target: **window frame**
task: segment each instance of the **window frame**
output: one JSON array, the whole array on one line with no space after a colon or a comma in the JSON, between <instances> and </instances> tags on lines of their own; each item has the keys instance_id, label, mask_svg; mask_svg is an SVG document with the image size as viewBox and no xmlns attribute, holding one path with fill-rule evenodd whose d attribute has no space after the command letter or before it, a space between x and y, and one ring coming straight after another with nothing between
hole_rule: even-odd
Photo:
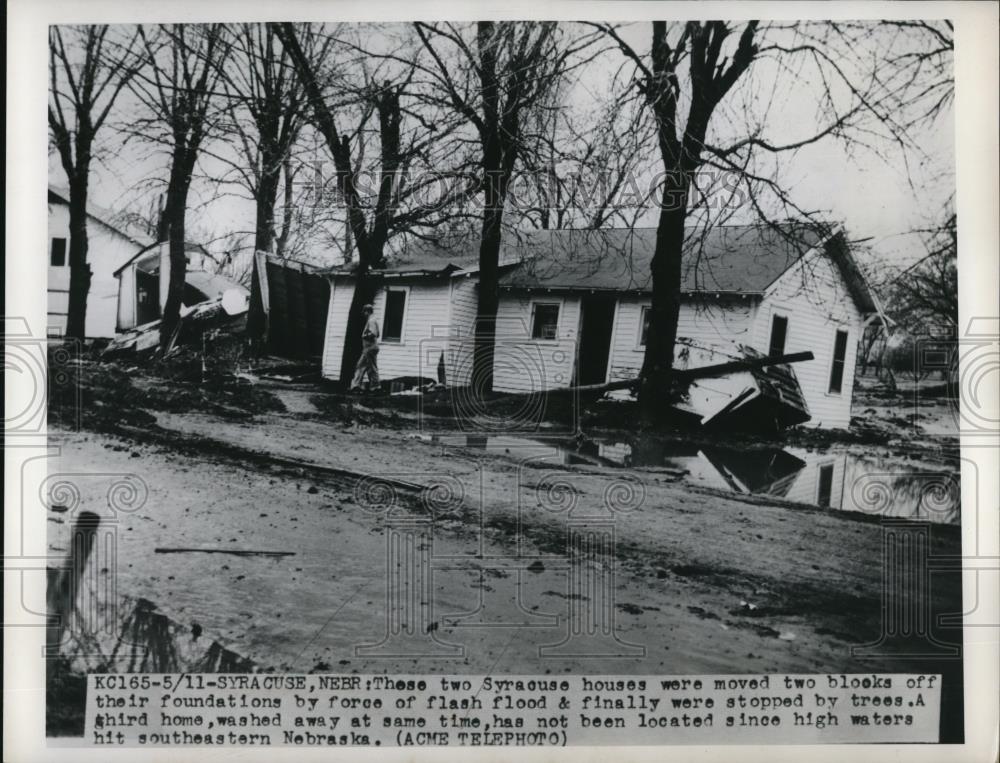
<instances>
[{"instance_id":1,"label":"window frame","mask_svg":"<svg viewBox=\"0 0 1000 763\"><path fill-rule=\"evenodd\" d=\"M64 237L50 237L49 262L49 267L62 268L69 266L68 255L68 238ZM62 258L63 262L59 265L53 264L53 259L55 244L56 241L61 241L63 245Z\"/></svg>"},{"instance_id":2,"label":"window frame","mask_svg":"<svg viewBox=\"0 0 1000 763\"><path fill-rule=\"evenodd\" d=\"M404 345L407 317L410 301L410 286L406 285L394 285L383 287L383 298L382 321L379 327L380 334L379 343L389 343L395 345ZM386 335L387 317L387 313L389 305L389 298L388 296L390 292L400 292L404 294L404 300L402 314L400 322L400 334L398 338L391 338Z\"/></svg>"},{"instance_id":3,"label":"window frame","mask_svg":"<svg viewBox=\"0 0 1000 763\"><path fill-rule=\"evenodd\" d=\"M850 334L849 330L845 328L839 327L834 330L834 341L829 370L827 378L828 382L827 389L825 395L833 397L841 397L843 394L844 382L846 375L846 362L849 348ZM836 352L837 348L837 341L841 333L844 335L844 353L841 362L841 366L839 383L837 391L833 389L833 377L837 362Z\"/></svg>"},{"instance_id":4,"label":"window frame","mask_svg":"<svg viewBox=\"0 0 1000 763\"><path fill-rule=\"evenodd\" d=\"M835 462L830 461L818 464L816 497L816 501L815 505L822 508L833 508L833 496L835 472ZM821 499L823 486L823 474L829 474L829 492L826 503L821 503Z\"/></svg>"},{"instance_id":5,"label":"window frame","mask_svg":"<svg viewBox=\"0 0 1000 763\"><path fill-rule=\"evenodd\" d=\"M772 311L771 315L770 330L768 337L767 352L768 357L772 355L771 348L774 335L774 329L776 320L780 319L784 321L785 327L784 334L782 340L782 350L779 354L787 354L790 323L790 316L785 312Z\"/></svg>"},{"instance_id":6,"label":"window frame","mask_svg":"<svg viewBox=\"0 0 1000 763\"><path fill-rule=\"evenodd\" d=\"M646 343L643 339L643 330L645 318L644 318L651 310L651 304L640 304L639 316L636 340L636 344L635 346L637 351L644 351L646 347Z\"/></svg>"},{"instance_id":7,"label":"window frame","mask_svg":"<svg viewBox=\"0 0 1000 763\"><path fill-rule=\"evenodd\" d=\"M531 300L530 305L529 339L533 342L553 343L559 341L559 331L563 314L564 305L563 300L557 299L542 299L538 300ZM540 337L535 337L535 323L536 309L538 305L545 306L554 306L557 310L555 325L555 334L552 338Z\"/></svg>"}]
</instances>

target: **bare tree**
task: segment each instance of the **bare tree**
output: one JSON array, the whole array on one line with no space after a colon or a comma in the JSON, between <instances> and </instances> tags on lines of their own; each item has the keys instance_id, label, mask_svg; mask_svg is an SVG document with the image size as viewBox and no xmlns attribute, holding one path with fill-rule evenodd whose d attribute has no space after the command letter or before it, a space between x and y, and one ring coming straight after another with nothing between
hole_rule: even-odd
<instances>
[{"instance_id":1,"label":"bare tree","mask_svg":"<svg viewBox=\"0 0 1000 763\"><path fill-rule=\"evenodd\" d=\"M215 90L225 49L223 38L225 33L223 25L176 25L149 28L139 27L139 36L148 55L148 64L130 81L130 88L149 112L149 116L136 120L134 130L144 138L164 145L169 152L170 158L166 196L157 232L157 241L168 241L170 269L167 294L160 327L160 350L167 348L179 324L186 269L185 226L189 192L196 164L204 141L219 111L219 94Z\"/></svg>"},{"instance_id":2,"label":"bare tree","mask_svg":"<svg viewBox=\"0 0 1000 763\"><path fill-rule=\"evenodd\" d=\"M49 68L50 86L48 112L50 135L67 178L69 189L69 251L70 285L66 335L73 338L85 338L87 299L92 274L88 262L87 208L90 170L97 136L122 90L133 76L137 65L135 35L116 41L109 33L108 25L78 27L50 26L49 41Z\"/></svg>"},{"instance_id":3,"label":"bare tree","mask_svg":"<svg viewBox=\"0 0 1000 763\"><path fill-rule=\"evenodd\" d=\"M693 208L702 167L736 175L748 190L747 199L764 222L781 231L760 201L761 188L771 192L784 207L809 220L810 212L798 208L775 178L759 171L760 157L793 152L829 137L876 150L886 139L906 148L916 148L906 140L913 120L934 118L936 109L919 110L929 99L939 103L948 86L927 90L922 72L921 43L906 36L898 46L894 28L874 41L891 47L871 56L874 28L869 24L865 41L858 26L807 23L762 25L757 20L734 26L722 21L673 23L653 21L649 53L640 54L614 25L597 24L617 45L634 69L633 86L641 93L655 121L663 175L655 249L651 264L652 296L649 331L640 384L640 403L647 420L663 414L669 398L681 297L681 257L686 245L686 224ZM765 136L762 124L755 123L748 110L734 113L721 106L729 93L751 78L755 67L764 64L774 94L783 72L815 86L819 119L806 127L804 136L780 142ZM725 132L737 138L727 146L718 143ZM722 117L727 131L711 130ZM873 74L874 68L888 61L892 66Z\"/></svg>"},{"instance_id":4,"label":"bare tree","mask_svg":"<svg viewBox=\"0 0 1000 763\"><path fill-rule=\"evenodd\" d=\"M472 387L476 394L492 391L494 348L498 302L499 257L501 248L504 214L513 175L532 138L524 129L526 120L544 103L547 95L576 55L589 46L593 38L586 35L566 45L558 25L552 22L502 22L480 21L473 28L463 29L453 24L415 23L415 28L433 63L424 70L431 75L437 99L449 105L473 126L479 143L483 204L479 258L479 292L474 344Z\"/></svg>"},{"instance_id":5,"label":"bare tree","mask_svg":"<svg viewBox=\"0 0 1000 763\"><path fill-rule=\"evenodd\" d=\"M329 46L311 57L300 39L324 33L312 27L282 23L277 31L302 81L315 124L333 160L337 190L346 218L345 224L357 255L354 293L347 323L340 378L349 378L361 349L361 330L364 318L361 307L374 299L375 283L369 276L371 270L383 266L389 237L403 233L421 237L421 229L439 227L454 216L454 207L474 191L474 179L462 167L461 153L447 139L458 121L445 110L422 99L409 103L408 90L415 68L413 61L390 51L374 55L343 39L336 46L360 55L362 61L380 61L396 67L383 75L367 70L363 64L355 64L361 73L360 82L336 82L337 99L325 91L323 55L329 56ZM374 152L377 172L366 167L366 158ZM373 130L378 136L373 150L367 138ZM433 113L417 112L417 106L431 107ZM438 192L428 195L428 189L436 186ZM370 120L378 125L374 130L368 127ZM418 164L426 173L413 171Z\"/></svg>"},{"instance_id":6,"label":"bare tree","mask_svg":"<svg viewBox=\"0 0 1000 763\"><path fill-rule=\"evenodd\" d=\"M949 340L957 339L958 327L957 218L953 211L948 211L940 226L924 231L926 254L897 275L890 286L889 310L910 334L921 336L931 336Z\"/></svg>"}]
</instances>

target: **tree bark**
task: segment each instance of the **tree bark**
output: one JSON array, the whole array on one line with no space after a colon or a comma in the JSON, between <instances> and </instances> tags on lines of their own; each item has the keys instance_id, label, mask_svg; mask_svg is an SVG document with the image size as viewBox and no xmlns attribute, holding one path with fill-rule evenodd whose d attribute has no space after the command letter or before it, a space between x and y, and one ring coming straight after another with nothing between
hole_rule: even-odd
<instances>
[{"instance_id":1,"label":"tree bark","mask_svg":"<svg viewBox=\"0 0 1000 763\"><path fill-rule=\"evenodd\" d=\"M86 337L86 318L88 297L92 275L88 260L89 244L87 226L87 174L89 167L83 166L74 178L70 186L69 213L69 245L68 260L70 275L66 337L82 340Z\"/></svg>"},{"instance_id":2,"label":"tree bark","mask_svg":"<svg viewBox=\"0 0 1000 763\"><path fill-rule=\"evenodd\" d=\"M182 304L187 261L185 246L186 205L189 186L190 173L187 169L188 161L193 165L194 156L188 157L179 152L173 162L161 226L161 231L165 228L168 245L168 256L170 269L168 281L168 290L161 317L160 334L160 352L166 352L180 320L180 309Z\"/></svg>"}]
</instances>

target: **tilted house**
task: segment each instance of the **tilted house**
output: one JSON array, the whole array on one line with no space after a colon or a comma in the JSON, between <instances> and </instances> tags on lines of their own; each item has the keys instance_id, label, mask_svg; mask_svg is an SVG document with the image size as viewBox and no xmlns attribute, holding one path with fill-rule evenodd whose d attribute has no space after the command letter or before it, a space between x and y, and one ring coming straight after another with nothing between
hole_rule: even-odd
<instances>
[{"instance_id":1,"label":"tilted house","mask_svg":"<svg viewBox=\"0 0 1000 763\"><path fill-rule=\"evenodd\" d=\"M740 357L742 346L770 355L811 350L815 359L793 366L811 415L809 425L828 428L849 426L857 341L865 322L882 314L877 301L858 268L841 233L795 224L778 226L718 226L705 230L689 230L682 260L682 298L674 360L677 368L699 367ZM529 343L539 350L544 369L532 374L516 367L508 374L497 368L494 389L527 392L525 381L539 376L546 388L637 377L643 364L651 298L650 264L655 247L656 229L542 232L533 240L530 260L501 278L499 326L521 325L526 338L498 335L498 347Z\"/></svg>"},{"instance_id":2,"label":"tilted house","mask_svg":"<svg viewBox=\"0 0 1000 763\"><path fill-rule=\"evenodd\" d=\"M682 260L682 300L675 357L677 368L693 368L743 357L743 347L772 355L810 350L815 358L793 366L811 415L810 426L829 428L849 426L857 341L866 322L882 314L840 233L796 224L777 226L720 226L700 231L690 229ZM656 229L544 230L505 243L505 261L520 260L501 269L493 386L499 392L529 392L637 377L643 363L651 298L650 262L655 248ZM374 307L384 330L378 364L384 380L400 376L433 378L442 358L448 385L469 384L479 277L469 261L476 249L467 247L420 263L386 268ZM348 274L333 275L323 374L338 379L352 281ZM725 391L726 379L706 382L704 389Z\"/></svg>"},{"instance_id":3,"label":"tilted house","mask_svg":"<svg viewBox=\"0 0 1000 763\"><path fill-rule=\"evenodd\" d=\"M450 386L468 386L472 368L472 337L478 301L478 283L475 248L455 251L431 246L403 263L393 264L373 272L379 284L373 306L382 333L378 363L380 376L384 379L420 377L437 380L441 374ZM340 379L346 327L356 280L349 267L329 271L331 287L322 365L322 376L335 380Z\"/></svg>"},{"instance_id":4,"label":"tilted house","mask_svg":"<svg viewBox=\"0 0 1000 763\"><path fill-rule=\"evenodd\" d=\"M118 284L114 276L115 270L150 243L147 238L114 222L110 212L88 202L87 217L88 249L87 261L92 273L86 308L85 335L90 338L109 338L115 336ZM48 189L48 325L51 333L61 335L65 332L68 314L70 280L69 245L69 193L64 189L50 185Z\"/></svg>"}]
</instances>

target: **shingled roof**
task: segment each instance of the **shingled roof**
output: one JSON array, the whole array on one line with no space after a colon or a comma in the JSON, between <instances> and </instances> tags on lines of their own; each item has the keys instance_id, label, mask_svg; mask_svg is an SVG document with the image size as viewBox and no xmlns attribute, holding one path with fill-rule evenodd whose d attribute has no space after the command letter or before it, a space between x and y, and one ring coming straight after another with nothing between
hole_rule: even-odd
<instances>
[{"instance_id":1,"label":"shingled roof","mask_svg":"<svg viewBox=\"0 0 1000 763\"><path fill-rule=\"evenodd\" d=\"M523 246L526 257L523 265L500 278L501 289L533 288L575 290L650 292L651 288L650 264L655 250L656 228L625 229L541 231L528 237ZM689 229L682 259L682 290L686 292L713 292L760 294L805 253L823 241L830 234L817 227L789 223L776 228L765 226L718 226L708 229Z\"/></svg>"}]
</instances>

